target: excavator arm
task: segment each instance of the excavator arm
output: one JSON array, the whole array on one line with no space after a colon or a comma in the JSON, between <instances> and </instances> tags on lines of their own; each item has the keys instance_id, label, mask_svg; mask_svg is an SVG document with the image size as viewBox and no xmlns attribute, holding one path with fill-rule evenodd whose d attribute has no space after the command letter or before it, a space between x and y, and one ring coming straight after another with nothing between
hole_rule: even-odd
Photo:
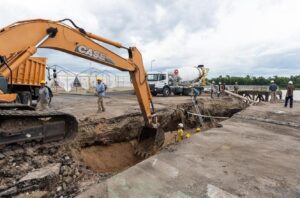
<instances>
[{"instance_id":1,"label":"excavator arm","mask_svg":"<svg viewBox=\"0 0 300 198\"><path fill-rule=\"evenodd\" d=\"M72 20L68 19L57 21L39 19L16 22L0 30L0 55L5 64L0 67L0 72L5 78L9 79L12 71L31 56L36 53L37 48L45 48L54 49L102 64L124 71L128 71L130 75L146 126L150 131L156 130L157 126L150 89L148 85L146 72L143 65L142 56L138 49L134 47L127 48L118 43L93 34L85 31L83 28L79 28ZM128 52L129 58L127 59L122 57L101 45L99 42L105 43L120 48L125 48ZM69 26L63 23L65 21L69 21L74 27ZM141 138L147 138L148 135L141 135ZM145 132L144 134L148 134L150 132ZM5 66L10 68L8 70Z\"/></svg>"}]
</instances>

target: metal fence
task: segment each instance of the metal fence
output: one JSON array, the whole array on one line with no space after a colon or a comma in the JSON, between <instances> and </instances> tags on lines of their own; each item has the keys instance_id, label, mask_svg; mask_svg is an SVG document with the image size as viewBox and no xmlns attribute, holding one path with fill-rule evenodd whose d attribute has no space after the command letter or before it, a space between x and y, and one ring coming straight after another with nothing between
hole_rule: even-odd
<instances>
[{"instance_id":1,"label":"metal fence","mask_svg":"<svg viewBox=\"0 0 300 198\"><path fill-rule=\"evenodd\" d=\"M267 91L269 90L269 86L261 85L237 85L239 86L239 90L242 91L246 91L250 90L255 91ZM226 89L230 91L233 91L234 89L234 85L225 85ZM208 86L204 86L205 89L210 89L210 85ZM218 86L218 84L214 85L217 86Z\"/></svg>"}]
</instances>

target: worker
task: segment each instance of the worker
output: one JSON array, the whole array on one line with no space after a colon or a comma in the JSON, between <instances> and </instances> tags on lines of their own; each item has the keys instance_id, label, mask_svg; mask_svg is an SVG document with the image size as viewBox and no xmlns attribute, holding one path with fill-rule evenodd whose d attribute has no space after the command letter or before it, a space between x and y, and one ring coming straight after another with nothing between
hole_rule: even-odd
<instances>
[{"instance_id":1,"label":"worker","mask_svg":"<svg viewBox=\"0 0 300 198\"><path fill-rule=\"evenodd\" d=\"M196 104L198 104L197 97L198 96L200 95L200 92L197 88L193 87L193 96L191 97L193 97Z\"/></svg>"},{"instance_id":2,"label":"worker","mask_svg":"<svg viewBox=\"0 0 300 198\"><path fill-rule=\"evenodd\" d=\"M288 83L286 95L284 108L285 107L287 107L289 101L290 107L291 108L293 108L293 92L295 89L295 88L292 81L289 81Z\"/></svg>"},{"instance_id":3,"label":"worker","mask_svg":"<svg viewBox=\"0 0 300 198\"><path fill-rule=\"evenodd\" d=\"M183 124L181 122L180 124L179 122L178 127L176 138L176 141L179 142L183 140L184 136L183 128Z\"/></svg>"},{"instance_id":4,"label":"worker","mask_svg":"<svg viewBox=\"0 0 300 198\"><path fill-rule=\"evenodd\" d=\"M51 88L46 85L44 86L48 89L49 95L48 105L50 108L51 105L50 104L52 100L53 96L53 92L52 92Z\"/></svg>"},{"instance_id":5,"label":"worker","mask_svg":"<svg viewBox=\"0 0 300 198\"><path fill-rule=\"evenodd\" d=\"M234 89L234 93L238 94L239 87L238 82L235 82Z\"/></svg>"},{"instance_id":6,"label":"worker","mask_svg":"<svg viewBox=\"0 0 300 198\"><path fill-rule=\"evenodd\" d=\"M210 91L211 97L212 99L215 91L215 81L212 81L210 88Z\"/></svg>"},{"instance_id":7,"label":"worker","mask_svg":"<svg viewBox=\"0 0 300 198\"><path fill-rule=\"evenodd\" d=\"M224 81L222 85L223 85L223 95L225 95L225 90L227 89L226 84Z\"/></svg>"},{"instance_id":8,"label":"worker","mask_svg":"<svg viewBox=\"0 0 300 198\"><path fill-rule=\"evenodd\" d=\"M49 105L49 98L50 98L48 89L45 85L45 80L41 80L40 85L39 92L39 96L37 105L36 110L41 111L48 110L49 108L48 103Z\"/></svg>"},{"instance_id":9,"label":"worker","mask_svg":"<svg viewBox=\"0 0 300 198\"><path fill-rule=\"evenodd\" d=\"M278 87L274 82L274 80L271 80L271 83L269 87L269 90L271 94L271 97L270 102L272 103L276 103L277 102L276 93Z\"/></svg>"},{"instance_id":10,"label":"worker","mask_svg":"<svg viewBox=\"0 0 300 198\"><path fill-rule=\"evenodd\" d=\"M218 92L217 93L218 97L220 97L221 89L221 84L223 83L219 82L218 85Z\"/></svg>"},{"instance_id":11,"label":"worker","mask_svg":"<svg viewBox=\"0 0 300 198\"><path fill-rule=\"evenodd\" d=\"M98 106L98 111L97 111L98 113L103 112L105 112L105 109L103 103L103 98L105 95L105 90L106 92L105 85L102 81L102 78L101 77L97 77L96 93L98 97L98 102L97 100Z\"/></svg>"}]
</instances>

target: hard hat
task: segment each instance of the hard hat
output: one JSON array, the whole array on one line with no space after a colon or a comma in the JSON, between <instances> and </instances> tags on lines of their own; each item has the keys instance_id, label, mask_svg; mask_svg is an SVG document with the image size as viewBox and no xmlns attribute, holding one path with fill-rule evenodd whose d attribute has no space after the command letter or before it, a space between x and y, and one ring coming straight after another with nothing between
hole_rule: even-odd
<instances>
[{"instance_id":1,"label":"hard hat","mask_svg":"<svg viewBox=\"0 0 300 198\"><path fill-rule=\"evenodd\" d=\"M103 79L101 77L97 77L96 80L99 81Z\"/></svg>"},{"instance_id":2,"label":"hard hat","mask_svg":"<svg viewBox=\"0 0 300 198\"><path fill-rule=\"evenodd\" d=\"M212 83L215 83L215 81L212 81Z\"/></svg>"},{"instance_id":3,"label":"hard hat","mask_svg":"<svg viewBox=\"0 0 300 198\"><path fill-rule=\"evenodd\" d=\"M179 122L178 127L183 128L183 124L181 122L180 124Z\"/></svg>"},{"instance_id":4,"label":"hard hat","mask_svg":"<svg viewBox=\"0 0 300 198\"><path fill-rule=\"evenodd\" d=\"M45 80L41 80L40 83L41 84L45 84Z\"/></svg>"},{"instance_id":5,"label":"hard hat","mask_svg":"<svg viewBox=\"0 0 300 198\"><path fill-rule=\"evenodd\" d=\"M293 84L293 82L291 81L289 81L288 84Z\"/></svg>"},{"instance_id":6,"label":"hard hat","mask_svg":"<svg viewBox=\"0 0 300 198\"><path fill-rule=\"evenodd\" d=\"M201 128L197 127L196 130L196 132L200 132L201 130Z\"/></svg>"},{"instance_id":7,"label":"hard hat","mask_svg":"<svg viewBox=\"0 0 300 198\"><path fill-rule=\"evenodd\" d=\"M188 138L190 138L191 134L190 136L190 133L187 133L185 137Z\"/></svg>"},{"instance_id":8,"label":"hard hat","mask_svg":"<svg viewBox=\"0 0 300 198\"><path fill-rule=\"evenodd\" d=\"M221 84L221 82L218 83Z\"/></svg>"},{"instance_id":9,"label":"hard hat","mask_svg":"<svg viewBox=\"0 0 300 198\"><path fill-rule=\"evenodd\" d=\"M271 83L274 83L274 80L271 80Z\"/></svg>"}]
</instances>

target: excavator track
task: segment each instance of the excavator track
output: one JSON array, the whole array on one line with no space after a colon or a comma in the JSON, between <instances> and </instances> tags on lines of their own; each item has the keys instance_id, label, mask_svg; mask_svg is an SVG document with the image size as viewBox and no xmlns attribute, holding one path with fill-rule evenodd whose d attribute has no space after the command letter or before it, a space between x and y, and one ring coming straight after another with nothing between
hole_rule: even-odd
<instances>
[{"instance_id":1,"label":"excavator track","mask_svg":"<svg viewBox=\"0 0 300 198\"><path fill-rule=\"evenodd\" d=\"M0 110L0 147L12 144L22 144L33 141L38 142L41 144L52 142L57 142L61 141L65 143L65 142L74 138L78 130L78 123L75 117L69 114L64 113L55 111L47 112L40 112L29 110Z\"/></svg>"}]
</instances>

